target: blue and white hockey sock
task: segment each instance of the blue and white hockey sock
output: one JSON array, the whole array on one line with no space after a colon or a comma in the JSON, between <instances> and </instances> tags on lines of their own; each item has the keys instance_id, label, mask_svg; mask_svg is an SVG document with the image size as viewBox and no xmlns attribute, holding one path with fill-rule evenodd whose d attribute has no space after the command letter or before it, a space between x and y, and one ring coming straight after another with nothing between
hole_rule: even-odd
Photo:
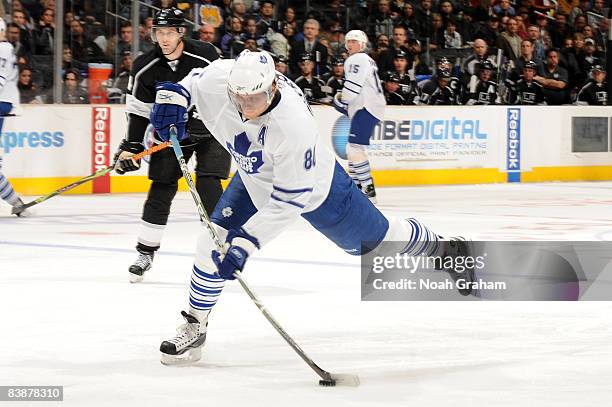
<instances>
[{"instance_id":1,"label":"blue and white hockey sock","mask_svg":"<svg viewBox=\"0 0 612 407\"><path fill-rule=\"evenodd\" d=\"M437 235L416 219L412 218L405 219L405 221L411 230L410 238L405 248L402 252L412 256L420 256L418 255L432 256L437 255L441 247L440 241L441 237Z\"/></svg>"},{"instance_id":2,"label":"blue and white hockey sock","mask_svg":"<svg viewBox=\"0 0 612 407\"><path fill-rule=\"evenodd\" d=\"M373 182L371 174L371 170L370 165L368 160L356 163L353 163L353 168L355 172L357 178L362 187L365 187L372 184Z\"/></svg>"},{"instance_id":3,"label":"blue and white hockey sock","mask_svg":"<svg viewBox=\"0 0 612 407\"><path fill-rule=\"evenodd\" d=\"M353 163L350 160L348 163L348 173L351 178L356 185L360 187L360 183L358 178L357 177Z\"/></svg>"},{"instance_id":4,"label":"blue and white hockey sock","mask_svg":"<svg viewBox=\"0 0 612 407\"><path fill-rule=\"evenodd\" d=\"M195 264L193 267L190 289L189 302L190 314L194 316L201 322L206 319L210 311L216 303L225 285L225 279L200 269Z\"/></svg>"},{"instance_id":5,"label":"blue and white hockey sock","mask_svg":"<svg viewBox=\"0 0 612 407\"><path fill-rule=\"evenodd\" d=\"M8 180L0 170L0 198L1 198L7 202L12 206L18 205L19 201L19 197ZM2 159L0 156L0 169L2 168Z\"/></svg>"}]
</instances>

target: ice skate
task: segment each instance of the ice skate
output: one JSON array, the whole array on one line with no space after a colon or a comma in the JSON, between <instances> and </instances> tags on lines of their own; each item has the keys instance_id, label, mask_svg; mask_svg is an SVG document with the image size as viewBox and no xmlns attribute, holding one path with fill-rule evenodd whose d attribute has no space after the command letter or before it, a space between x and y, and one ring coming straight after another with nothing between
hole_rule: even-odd
<instances>
[{"instance_id":1,"label":"ice skate","mask_svg":"<svg viewBox=\"0 0 612 407\"><path fill-rule=\"evenodd\" d=\"M172 339L167 341L163 341L160 347L161 355L161 363L165 365L186 365L194 363L201 359L201 349L205 343L206 335L207 323L201 323L193 316L182 310L181 315L185 318L186 322L177 329L177 335Z\"/></svg>"},{"instance_id":2,"label":"ice skate","mask_svg":"<svg viewBox=\"0 0 612 407\"><path fill-rule=\"evenodd\" d=\"M141 282L144 277L144 273L151 268L154 256L154 252L143 252L139 251L138 257L134 264L129 267L129 274L130 282L133 283Z\"/></svg>"},{"instance_id":3,"label":"ice skate","mask_svg":"<svg viewBox=\"0 0 612 407\"><path fill-rule=\"evenodd\" d=\"M443 242L443 251L442 258L451 257L453 258L461 256L463 257L472 255L471 243L462 237L452 237L450 240ZM462 281L461 288L457 288L461 295L467 296L475 293L469 285L475 281L474 268L468 268L460 272L453 269L445 269L453 279L456 285L458 281ZM463 282L468 283L468 284L464 284Z\"/></svg>"},{"instance_id":4,"label":"ice skate","mask_svg":"<svg viewBox=\"0 0 612 407\"><path fill-rule=\"evenodd\" d=\"M24 203L21 198L19 198L17 203L13 206L11 213L19 217L28 217L32 215L32 213L28 210L24 208L23 209Z\"/></svg>"},{"instance_id":5,"label":"ice skate","mask_svg":"<svg viewBox=\"0 0 612 407\"><path fill-rule=\"evenodd\" d=\"M371 184L366 185L368 186L362 186L362 190L372 203L375 204L377 203L376 193L375 188L373 183Z\"/></svg>"}]
</instances>

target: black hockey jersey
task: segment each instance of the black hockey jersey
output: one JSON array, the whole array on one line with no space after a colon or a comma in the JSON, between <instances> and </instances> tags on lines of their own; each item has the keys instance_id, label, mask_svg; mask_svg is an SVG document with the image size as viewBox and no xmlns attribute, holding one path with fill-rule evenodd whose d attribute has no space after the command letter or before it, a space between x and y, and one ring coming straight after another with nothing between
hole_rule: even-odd
<instances>
[{"instance_id":1,"label":"black hockey jersey","mask_svg":"<svg viewBox=\"0 0 612 407\"><path fill-rule=\"evenodd\" d=\"M542 86L538 83L534 81L528 82L523 79L519 79L510 89L510 96L508 99L510 104L519 105L541 105L545 104L545 98Z\"/></svg>"},{"instance_id":2,"label":"black hockey jersey","mask_svg":"<svg viewBox=\"0 0 612 407\"><path fill-rule=\"evenodd\" d=\"M452 90L455 99L452 104L454 105L458 105L462 103L461 99L463 94L461 81L456 77L452 76L447 86ZM422 89L422 97L427 99L439 88L438 83L438 79L436 75L434 75L424 83Z\"/></svg>"},{"instance_id":3,"label":"black hockey jersey","mask_svg":"<svg viewBox=\"0 0 612 407\"><path fill-rule=\"evenodd\" d=\"M578 94L576 104L587 105L607 105L608 96L607 87L607 81L597 85L596 81L590 80L586 85L582 87Z\"/></svg>"},{"instance_id":4,"label":"black hockey jersey","mask_svg":"<svg viewBox=\"0 0 612 407\"><path fill-rule=\"evenodd\" d=\"M314 101L326 98L326 94L321 88L326 85L323 81L316 76L313 76L310 81L306 78L304 76L300 76L294 81L297 86L302 90L307 101Z\"/></svg>"},{"instance_id":5,"label":"black hockey jersey","mask_svg":"<svg viewBox=\"0 0 612 407\"><path fill-rule=\"evenodd\" d=\"M447 86L443 88L437 87L431 94L427 94L423 93L421 100L422 104L433 105L456 105L456 96L453 91L450 87Z\"/></svg>"},{"instance_id":6,"label":"black hockey jersey","mask_svg":"<svg viewBox=\"0 0 612 407\"><path fill-rule=\"evenodd\" d=\"M128 141L142 142L146 128L149 123L149 115L155 100L156 91L155 87L157 83L167 81L178 82L188 75L191 69L205 67L219 56L213 45L199 41L184 39L184 49L182 54L177 60L169 61L162 53L158 45L152 50L136 58L130 75L126 103L126 112L128 116L128 133L127 137ZM198 135L210 134L202 122L196 118L195 109L191 109L187 128L189 134Z\"/></svg>"},{"instance_id":7,"label":"black hockey jersey","mask_svg":"<svg viewBox=\"0 0 612 407\"><path fill-rule=\"evenodd\" d=\"M328 96L332 97L333 98L336 94L337 93L342 90L344 83L344 79L342 78L337 78L332 76L327 79L326 84L330 89L331 87L331 92L328 92Z\"/></svg>"},{"instance_id":8,"label":"black hockey jersey","mask_svg":"<svg viewBox=\"0 0 612 407\"><path fill-rule=\"evenodd\" d=\"M498 91L498 86L496 82L490 81L485 81L477 80L476 84L473 88L469 89L467 105L494 105L500 103L500 99Z\"/></svg>"}]
</instances>

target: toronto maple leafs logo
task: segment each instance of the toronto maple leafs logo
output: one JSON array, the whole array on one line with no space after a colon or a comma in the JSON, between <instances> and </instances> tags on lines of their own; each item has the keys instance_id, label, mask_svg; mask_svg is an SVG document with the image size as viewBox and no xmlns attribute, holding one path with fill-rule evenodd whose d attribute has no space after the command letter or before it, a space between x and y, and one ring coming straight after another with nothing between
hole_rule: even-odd
<instances>
[{"instance_id":1,"label":"toronto maple leafs logo","mask_svg":"<svg viewBox=\"0 0 612 407\"><path fill-rule=\"evenodd\" d=\"M260 55L260 63L265 64L267 63L267 59L265 55Z\"/></svg>"},{"instance_id":2,"label":"toronto maple leafs logo","mask_svg":"<svg viewBox=\"0 0 612 407\"><path fill-rule=\"evenodd\" d=\"M242 132L234 137L234 145L228 142L226 143L229 151L240 168L248 174L254 174L259 173L259 169L263 164L263 152L260 150L249 153L249 149L251 144L245 132Z\"/></svg>"}]
</instances>

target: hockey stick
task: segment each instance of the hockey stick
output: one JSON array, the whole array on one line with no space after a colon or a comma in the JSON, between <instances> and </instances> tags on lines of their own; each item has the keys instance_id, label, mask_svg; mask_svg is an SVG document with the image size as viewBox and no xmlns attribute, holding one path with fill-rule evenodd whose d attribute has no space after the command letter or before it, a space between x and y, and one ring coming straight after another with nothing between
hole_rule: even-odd
<instances>
[{"instance_id":1,"label":"hockey stick","mask_svg":"<svg viewBox=\"0 0 612 407\"><path fill-rule=\"evenodd\" d=\"M320 105L334 107L334 104L329 102L325 102L313 100L311 101L310 101L307 103L314 105Z\"/></svg>"},{"instance_id":2,"label":"hockey stick","mask_svg":"<svg viewBox=\"0 0 612 407\"><path fill-rule=\"evenodd\" d=\"M355 387L359 385L359 380L358 376L349 374L333 374L319 367L302 349L284 329L271 314L266 308L263 303L253 291L242 277L240 271L235 271L234 276L247 294L269 322L291 347L302 359L321 379L318 383L322 386L331 386L342 385ZM170 140L175 154L182 172L195 203L202 222L207 229L216 246L220 251L223 247L223 244L205 210L194 184L193 180L189 171L177 138L176 128L173 125L170 130Z\"/></svg>"},{"instance_id":3,"label":"hockey stick","mask_svg":"<svg viewBox=\"0 0 612 407\"><path fill-rule=\"evenodd\" d=\"M110 173L114 168L114 166L109 166L107 167L80 179L70 184L56 190L47 195L42 196L32 201L25 204L13 207L12 214L18 213L28 208L43 202L53 197L68 191L80 185ZM168 142L164 142L131 157L132 159L137 160L163 149L171 144Z\"/></svg>"}]
</instances>

